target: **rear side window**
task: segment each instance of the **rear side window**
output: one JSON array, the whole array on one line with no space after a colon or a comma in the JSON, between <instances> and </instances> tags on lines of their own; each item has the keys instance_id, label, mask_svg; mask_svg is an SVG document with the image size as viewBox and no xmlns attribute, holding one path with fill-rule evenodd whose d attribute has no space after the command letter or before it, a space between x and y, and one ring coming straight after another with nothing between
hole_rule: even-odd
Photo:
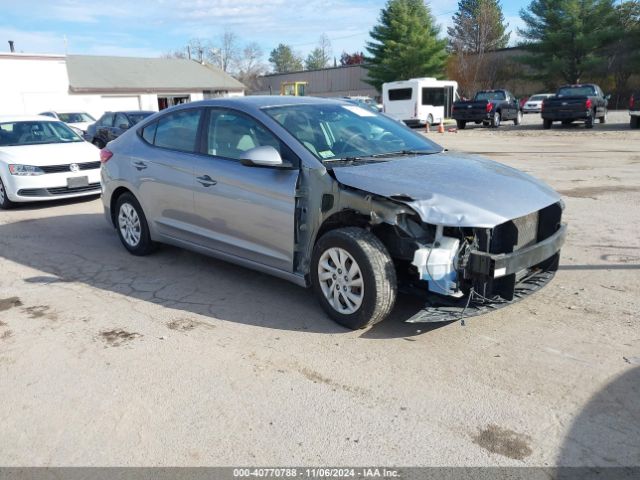
<instances>
[{"instance_id":1,"label":"rear side window","mask_svg":"<svg viewBox=\"0 0 640 480\"><path fill-rule=\"evenodd\" d=\"M409 88L404 88L400 89L390 89L388 92L389 100L391 101L410 100L412 97L412 93L413 89Z\"/></svg>"},{"instance_id":2,"label":"rear side window","mask_svg":"<svg viewBox=\"0 0 640 480\"><path fill-rule=\"evenodd\" d=\"M146 127L143 131L143 138L147 141L155 146L184 152L193 153L197 152L196 141L199 123L202 111L199 109L193 109L189 110L183 110L166 115L153 124ZM150 137L153 137L153 142L150 142ZM151 132L155 129L155 133Z\"/></svg>"},{"instance_id":3,"label":"rear side window","mask_svg":"<svg viewBox=\"0 0 640 480\"><path fill-rule=\"evenodd\" d=\"M142 131L142 138L148 143L152 145L154 144L155 140L155 136L158 123L159 122L155 122L145 127Z\"/></svg>"},{"instance_id":4,"label":"rear side window","mask_svg":"<svg viewBox=\"0 0 640 480\"><path fill-rule=\"evenodd\" d=\"M103 126L109 126L107 127L113 126L113 124L114 114L110 113L107 113L103 115L103 117L99 120L99 124Z\"/></svg>"}]
</instances>

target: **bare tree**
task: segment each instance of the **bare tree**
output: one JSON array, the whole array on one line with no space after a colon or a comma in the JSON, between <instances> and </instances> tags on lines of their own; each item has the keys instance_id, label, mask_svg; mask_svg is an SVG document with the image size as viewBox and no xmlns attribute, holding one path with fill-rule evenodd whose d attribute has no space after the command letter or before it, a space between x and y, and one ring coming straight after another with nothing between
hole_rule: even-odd
<instances>
[{"instance_id":1,"label":"bare tree","mask_svg":"<svg viewBox=\"0 0 640 480\"><path fill-rule=\"evenodd\" d=\"M246 44L242 51L242 54L238 60L238 70L235 77L251 90L255 90L257 87L257 78L267 72L267 66L263 61L264 53L260 46L257 42L253 42Z\"/></svg>"},{"instance_id":2,"label":"bare tree","mask_svg":"<svg viewBox=\"0 0 640 480\"><path fill-rule=\"evenodd\" d=\"M236 68L239 55L239 41L238 36L234 33L226 30L216 45L210 47L207 52L207 60L218 67L225 72L230 73Z\"/></svg>"}]
</instances>

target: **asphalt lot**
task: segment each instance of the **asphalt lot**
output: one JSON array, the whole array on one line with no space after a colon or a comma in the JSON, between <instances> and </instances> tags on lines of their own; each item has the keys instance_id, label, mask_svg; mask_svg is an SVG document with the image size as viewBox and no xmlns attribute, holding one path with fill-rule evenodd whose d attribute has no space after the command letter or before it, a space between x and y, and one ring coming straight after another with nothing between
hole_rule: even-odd
<instances>
[{"instance_id":1,"label":"asphalt lot","mask_svg":"<svg viewBox=\"0 0 640 480\"><path fill-rule=\"evenodd\" d=\"M495 130L471 126L460 133L428 134L447 148L480 153L543 178L564 195L570 231L557 277L549 286L523 302L485 316L468 319L465 324L409 325L401 321L420 306L413 298L401 297L393 317L367 331L348 332L325 317L310 291L252 271L167 246L148 258L129 256L105 222L98 199L22 207L0 214L0 466L212 465L536 465L640 465L640 208L640 131L629 131L626 112L613 112L607 125L541 130L539 116L527 116L523 126Z\"/></svg>"}]
</instances>

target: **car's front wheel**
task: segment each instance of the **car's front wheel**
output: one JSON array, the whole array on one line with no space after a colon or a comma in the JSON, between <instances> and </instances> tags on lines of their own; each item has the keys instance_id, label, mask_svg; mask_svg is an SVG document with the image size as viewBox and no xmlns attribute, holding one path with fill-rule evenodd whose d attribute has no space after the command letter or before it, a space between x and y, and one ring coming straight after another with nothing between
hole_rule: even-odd
<instances>
[{"instance_id":1,"label":"car's front wheel","mask_svg":"<svg viewBox=\"0 0 640 480\"><path fill-rule=\"evenodd\" d=\"M311 274L312 286L324 310L338 323L350 329L362 329L384 320L392 311L397 292L396 272L393 262L386 248L378 238L366 230L354 227L348 227L330 231L319 239L314 249L312 257Z\"/></svg>"},{"instance_id":2,"label":"car's front wheel","mask_svg":"<svg viewBox=\"0 0 640 480\"><path fill-rule=\"evenodd\" d=\"M456 122L458 130L462 130L466 128L466 121L461 120L457 120Z\"/></svg>"},{"instance_id":3,"label":"car's front wheel","mask_svg":"<svg viewBox=\"0 0 640 480\"><path fill-rule=\"evenodd\" d=\"M118 235L125 248L131 253L135 255L142 256L149 254L154 250L155 244L151 239L149 230L145 215L139 203L133 195L129 193L124 193L118 199L116 203L116 216L115 218Z\"/></svg>"},{"instance_id":4,"label":"car's front wheel","mask_svg":"<svg viewBox=\"0 0 640 480\"><path fill-rule=\"evenodd\" d=\"M635 116L631 116L630 119L630 127L631 129L635 129L640 128L640 117Z\"/></svg>"},{"instance_id":5,"label":"car's front wheel","mask_svg":"<svg viewBox=\"0 0 640 480\"><path fill-rule=\"evenodd\" d=\"M0 178L0 209L8 209L13 207L15 203L11 201L8 197L8 196L5 185Z\"/></svg>"}]
</instances>

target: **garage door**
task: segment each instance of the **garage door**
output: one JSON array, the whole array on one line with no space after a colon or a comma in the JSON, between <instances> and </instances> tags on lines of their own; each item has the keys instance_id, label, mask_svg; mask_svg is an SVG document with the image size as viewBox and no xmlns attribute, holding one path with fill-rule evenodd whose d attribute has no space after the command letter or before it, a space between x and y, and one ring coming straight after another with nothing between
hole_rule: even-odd
<instances>
[{"instance_id":1,"label":"garage door","mask_svg":"<svg viewBox=\"0 0 640 480\"><path fill-rule=\"evenodd\" d=\"M119 111L136 110L140 110L140 101L139 96L102 96L102 102L104 111Z\"/></svg>"}]
</instances>

